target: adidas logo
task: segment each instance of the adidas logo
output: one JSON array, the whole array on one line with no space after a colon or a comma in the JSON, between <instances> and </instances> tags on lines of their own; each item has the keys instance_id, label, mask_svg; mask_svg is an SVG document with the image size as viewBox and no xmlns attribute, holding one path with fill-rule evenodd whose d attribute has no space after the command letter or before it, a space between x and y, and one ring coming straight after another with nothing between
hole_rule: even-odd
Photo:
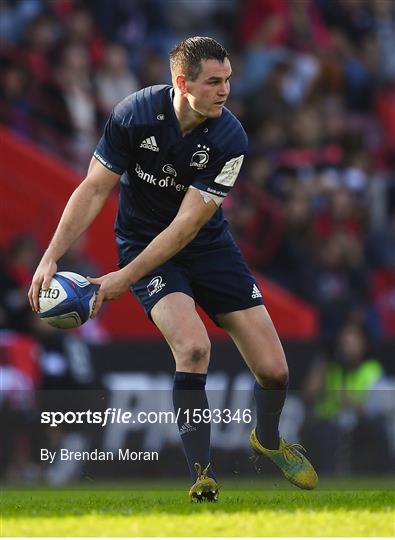
<instances>
[{"instance_id":1,"label":"adidas logo","mask_svg":"<svg viewBox=\"0 0 395 540\"><path fill-rule=\"evenodd\" d=\"M180 435L182 435L191 432L196 431L196 427L192 426L188 423L184 423L181 427L179 431Z\"/></svg>"},{"instance_id":2,"label":"adidas logo","mask_svg":"<svg viewBox=\"0 0 395 540\"><path fill-rule=\"evenodd\" d=\"M159 148L157 144L156 140L154 136L151 136L142 141L141 145L140 143L140 148L143 148L148 149L152 151L157 152L159 151Z\"/></svg>"},{"instance_id":3,"label":"adidas logo","mask_svg":"<svg viewBox=\"0 0 395 540\"><path fill-rule=\"evenodd\" d=\"M259 289L255 283L253 286L251 297L251 298L255 299L256 298L262 298L262 295Z\"/></svg>"}]
</instances>

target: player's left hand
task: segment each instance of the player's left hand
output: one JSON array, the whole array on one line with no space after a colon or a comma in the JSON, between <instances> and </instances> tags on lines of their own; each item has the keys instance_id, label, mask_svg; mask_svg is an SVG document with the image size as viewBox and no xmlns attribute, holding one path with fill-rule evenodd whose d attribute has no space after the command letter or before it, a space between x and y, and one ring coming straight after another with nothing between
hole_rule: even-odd
<instances>
[{"instance_id":1,"label":"player's left hand","mask_svg":"<svg viewBox=\"0 0 395 540\"><path fill-rule=\"evenodd\" d=\"M92 285L99 285L99 289L96 293L96 297L91 316L91 318L95 318L104 301L116 299L118 298L129 288L130 284L121 269L120 271L113 272L97 278L86 277Z\"/></svg>"}]
</instances>

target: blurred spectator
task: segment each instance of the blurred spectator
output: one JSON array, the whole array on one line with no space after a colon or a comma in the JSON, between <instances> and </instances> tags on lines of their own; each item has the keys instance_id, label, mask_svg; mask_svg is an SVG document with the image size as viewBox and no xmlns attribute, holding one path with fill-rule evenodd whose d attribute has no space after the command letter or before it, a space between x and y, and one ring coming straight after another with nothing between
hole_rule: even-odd
<instances>
[{"instance_id":1,"label":"blurred spectator","mask_svg":"<svg viewBox=\"0 0 395 540\"><path fill-rule=\"evenodd\" d=\"M106 120L112 109L115 105L128 95L138 90L139 86L136 76L128 69L128 63L127 54L125 48L117 44L113 43L108 45L106 48L103 61L96 73L95 78L95 83L100 111L104 120Z\"/></svg>"},{"instance_id":2,"label":"blurred spectator","mask_svg":"<svg viewBox=\"0 0 395 540\"><path fill-rule=\"evenodd\" d=\"M33 433L35 417L36 396L35 391L41 381L39 363L40 348L33 335L34 317L27 300L27 293L37 261L38 255L37 245L32 237L26 234L15 238L1 259L0 266L0 378L1 382L0 395L0 410L2 433L0 452L1 459L0 474L10 480L15 481L36 473L33 463Z\"/></svg>"},{"instance_id":3,"label":"blurred spectator","mask_svg":"<svg viewBox=\"0 0 395 540\"><path fill-rule=\"evenodd\" d=\"M384 159L387 159L388 165L394 169L395 165L395 79L394 82L381 90L377 95L376 106L379 121L382 131L382 139L381 141L384 152Z\"/></svg>"},{"instance_id":4,"label":"blurred spectator","mask_svg":"<svg viewBox=\"0 0 395 540\"><path fill-rule=\"evenodd\" d=\"M93 11L96 19L106 39L110 42L115 42L124 45L130 53L130 61L134 67L139 66L141 51L145 42L147 31L147 19L144 10L144 4L135 0L131 0L127 2L123 0L101 0L103 1L93 3Z\"/></svg>"},{"instance_id":5,"label":"blurred spectator","mask_svg":"<svg viewBox=\"0 0 395 540\"><path fill-rule=\"evenodd\" d=\"M177 9L170 10L167 18L170 28L174 29L179 35L209 35L228 46L228 42L231 36L231 28L223 23L232 20L231 12L235 12L237 4L236 0L229 0L225 2L219 2L216 0L202 0L198 3L187 0L179 0L177 3Z\"/></svg>"},{"instance_id":6,"label":"blurred spectator","mask_svg":"<svg viewBox=\"0 0 395 540\"><path fill-rule=\"evenodd\" d=\"M315 240L311 224L312 214L307 191L301 185L291 188L285 198L283 212L284 217L283 234L276 250L265 271L269 277L301 298L311 302L315 301L316 261L313 255Z\"/></svg>"},{"instance_id":7,"label":"blurred spectator","mask_svg":"<svg viewBox=\"0 0 395 540\"><path fill-rule=\"evenodd\" d=\"M331 36L323 20L320 12L317 8L316 2L311 0L300 0L297 2L291 2L288 4L289 8L289 16L287 28L287 44L289 48L298 52L310 52L316 49L325 49L331 47L332 43Z\"/></svg>"},{"instance_id":8,"label":"blurred spectator","mask_svg":"<svg viewBox=\"0 0 395 540\"><path fill-rule=\"evenodd\" d=\"M83 171L91 156L98 137L98 111L92 83L89 60L86 48L77 44L72 44L65 47L62 53L59 66L56 71L56 80L61 93L62 99L66 105L71 122L73 131L72 146L74 166Z\"/></svg>"},{"instance_id":9,"label":"blurred spectator","mask_svg":"<svg viewBox=\"0 0 395 540\"><path fill-rule=\"evenodd\" d=\"M367 413L366 406L374 397L375 388L379 383L384 374L380 362L372 356L366 337L361 327L354 324L347 324L341 328L332 352L321 355L313 364L306 380L305 395L311 414L305 436L308 441L308 447L318 471L329 474L335 472L346 474L352 472L367 474L387 471L389 464L389 447L383 417L378 413L371 416ZM374 444L374 461L369 455Z\"/></svg>"},{"instance_id":10,"label":"blurred spectator","mask_svg":"<svg viewBox=\"0 0 395 540\"><path fill-rule=\"evenodd\" d=\"M14 132L25 137L29 137L33 136L32 114L32 104L28 94L29 80L29 72L25 67L10 59L4 58L2 70L0 73L0 121L8 126Z\"/></svg>"},{"instance_id":11,"label":"blurred spectator","mask_svg":"<svg viewBox=\"0 0 395 540\"><path fill-rule=\"evenodd\" d=\"M251 48L258 45L264 45L271 47L278 45L283 45L286 39L286 20L289 6L285 0L247 0L243 5L240 29L240 40L243 48Z\"/></svg>"},{"instance_id":12,"label":"blurred spectator","mask_svg":"<svg viewBox=\"0 0 395 540\"><path fill-rule=\"evenodd\" d=\"M389 338L395 336L395 208L390 218L383 225L383 229L372 230L367 238L367 253L372 266L371 287L371 298L379 316L380 324L381 334Z\"/></svg>"},{"instance_id":13,"label":"blurred spectator","mask_svg":"<svg viewBox=\"0 0 395 540\"><path fill-rule=\"evenodd\" d=\"M33 322L33 314L28 303L27 294L38 258L38 248L34 239L28 235L19 235L11 244L1 260L0 269L0 329L10 330L21 333L31 333Z\"/></svg>"},{"instance_id":14,"label":"blurred spectator","mask_svg":"<svg viewBox=\"0 0 395 540\"><path fill-rule=\"evenodd\" d=\"M72 159L74 154L73 149L74 126L73 121L66 99L63 89L64 81L63 77L64 69L61 65L54 67L52 76L50 80L38 88L34 95L34 136L35 142L41 145L46 151L50 151L58 155L76 168L78 168L78 163L75 165Z\"/></svg>"},{"instance_id":15,"label":"blurred spectator","mask_svg":"<svg viewBox=\"0 0 395 540\"><path fill-rule=\"evenodd\" d=\"M315 231L318 237L322 239L326 238L337 233L342 233L345 235L360 239L362 235L362 209L359 207L358 202L351 192L347 188L340 187L331 191L327 197L328 203L328 207L317 215L314 224Z\"/></svg>"},{"instance_id":16,"label":"blurred spectator","mask_svg":"<svg viewBox=\"0 0 395 540\"><path fill-rule=\"evenodd\" d=\"M281 182L281 177L286 178L293 177L307 185L313 186L316 178L316 173L324 167L328 158L325 153L325 149L321 149L321 122L319 116L318 111L312 108L302 108L297 110L289 117L288 130L288 138L287 142L282 149L279 156L279 171L280 173L278 190L283 191L287 189L286 182Z\"/></svg>"},{"instance_id":17,"label":"blurred spectator","mask_svg":"<svg viewBox=\"0 0 395 540\"><path fill-rule=\"evenodd\" d=\"M36 441L38 419L36 413L37 400L36 391L41 380L41 375L39 367L39 356L40 350L35 340L26 335L21 335L10 332L0 331L0 378L1 382L0 395L0 419L2 434L0 445L0 477L12 482L23 480L33 480L37 479L39 472L37 464Z\"/></svg>"},{"instance_id":18,"label":"blurred spectator","mask_svg":"<svg viewBox=\"0 0 395 540\"><path fill-rule=\"evenodd\" d=\"M240 43L244 53L243 63L244 67L243 73L245 92L252 92L266 80L272 70L278 62L286 60L287 52L284 47L288 6L286 0L249 0L243 3L240 24Z\"/></svg>"},{"instance_id":19,"label":"blurred spectator","mask_svg":"<svg viewBox=\"0 0 395 540\"><path fill-rule=\"evenodd\" d=\"M248 104L254 104L246 107L246 128L254 133L258 131L263 122L270 121L274 123L280 122L283 117L291 112L291 107L283 95L283 89L286 79L290 72L291 68L291 64L284 60L277 62L269 74L265 82L258 85L252 91L247 93L246 100Z\"/></svg>"},{"instance_id":20,"label":"blurred spectator","mask_svg":"<svg viewBox=\"0 0 395 540\"><path fill-rule=\"evenodd\" d=\"M378 54L376 41L368 35L361 44L360 50L349 47L345 50L343 63L344 77L345 95L347 106L351 111L364 112L371 110L373 106L377 82L377 70Z\"/></svg>"},{"instance_id":21,"label":"blurred spectator","mask_svg":"<svg viewBox=\"0 0 395 540\"><path fill-rule=\"evenodd\" d=\"M30 25L27 30L26 38L23 44L23 51L26 64L30 70L36 82L43 83L49 80L51 73L51 69L49 55L54 49L57 38L57 27L55 19L45 14L41 14L31 21Z\"/></svg>"},{"instance_id":22,"label":"blurred spectator","mask_svg":"<svg viewBox=\"0 0 395 540\"><path fill-rule=\"evenodd\" d=\"M281 206L278 201L265 190L265 185L269 172L269 163L264 157L257 155L250 157L245 179L239 183L225 204L227 215L232 220L232 230L243 253L253 268L259 271L266 271L277 250L283 234L284 222Z\"/></svg>"},{"instance_id":23,"label":"blurred spectator","mask_svg":"<svg viewBox=\"0 0 395 540\"><path fill-rule=\"evenodd\" d=\"M147 50L142 56L142 66L140 72L140 81L141 87L143 87L160 84L168 83L170 82L167 65L163 63L163 59L161 55L153 51Z\"/></svg>"},{"instance_id":24,"label":"blurred spectator","mask_svg":"<svg viewBox=\"0 0 395 540\"><path fill-rule=\"evenodd\" d=\"M372 280L372 294L374 301L374 305L377 311L379 319L381 335L392 339L395 335L395 260L392 264L377 270L373 273ZM393 235L392 240L392 248L395 248L395 239Z\"/></svg>"},{"instance_id":25,"label":"blurred spectator","mask_svg":"<svg viewBox=\"0 0 395 540\"><path fill-rule=\"evenodd\" d=\"M244 3L241 25L241 41L245 51L245 66L246 88L253 91L258 84L262 83L276 64L290 58L289 50L293 51L295 56L294 87L287 90L289 94L302 91L302 87L317 74L319 67L311 52L317 50L325 49L331 46L331 39L314 1L308 0L300 0L296 2L287 2L283 0L250 0ZM298 78L300 84L295 83Z\"/></svg>"},{"instance_id":26,"label":"blurred spectator","mask_svg":"<svg viewBox=\"0 0 395 540\"><path fill-rule=\"evenodd\" d=\"M314 302L320 313L322 335L328 338L335 336L344 323L351 318L361 318L365 321L366 315L363 308L367 298L367 276L364 264L361 243L355 238L341 233L337 233L330 236L320 244L317 270L314 281L315 285L314 291L315 297Z\"/></svg>"},{"instance_id":27,"label":"blurred spectator","mask_svg":"<svg viewBox=\"0 0 395 540\"><path fill-rule=\"evenodd\" d=\"M353 45L359 46L366 35L371 31L373 23L368 7L368 3L363 0L332 0L328 2L325 0L318 0L319 9L324 19L330 28L334 27L340 29L345 36L350 40Z\"/></svg>"},{"instance_id":28,"label":"blurred spectator","mask_svg":"<svg viewBox=\"0 0 395 540\"><path fill-rule=\"evenodd\" d=\"M93 68L97 66L103 59L105 48L105 42L97 28L92 14L86 9L80 8L73 11L66 20L65 37L67 43L72 44L79 45L86 50L90 63Z\"/></svg>"},{"instance_id":29,"label":"blurred spectator","mask_svg":"<svg viewBox=\"0 0 395 540\"><path fill-rule=\"evenodd\" d=\"M41 12L43 7L41 1L37 0L33 2L30 0L19 0L17 3L12 0L3 0L0 4L0 37L7 42L12 43L20 43L26 31L26 25Z\"/></svg>"},{"instance_id":30,"label":"blurred spectator","mask_svg":"<svg viewBox=\"0 0 395 540\"><path fill-rule=\"evenodd\" d=\"M379 51L378 50L379 71L384 81L395 81L395 57L393 53L395 49L395 34L394 30L395 22L395 6L393 2L388 2L380 0L371 0L370 5L373 16L373 26L377 39Z\"/></svg>"}]
</instances>

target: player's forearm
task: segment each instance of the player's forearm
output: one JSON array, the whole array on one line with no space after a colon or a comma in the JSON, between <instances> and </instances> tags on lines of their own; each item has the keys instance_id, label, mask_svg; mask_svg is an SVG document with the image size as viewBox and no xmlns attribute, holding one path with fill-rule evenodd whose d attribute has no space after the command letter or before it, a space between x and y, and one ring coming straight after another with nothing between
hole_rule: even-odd
<instances>
[{"instance_id":1,"label":"player's forearm","mask_svg":"<svg viewBox=\"0 0 395 540\"><path fill-rule=\"evenodd\" d=\"M167 261L179 252L195 238L200 228L199 224L191 224L190 220L181 218L176 219L149 244L138 256L122 270L129 283L133 284L151 271Z\"/></svg>"},{"instance_id":2,"label":"player's forearm","mask_svg":"<svg viewBox=\"0 0 395 540\"><path fill-rule=\"evenodd\" d=\"M56 261L65 254L70 247L88 228L102 208L108 195L98 190L94 185L83 182L72 194L64 210L54 235L43 257L49 259Z\"/></svg>"}]
</instances>

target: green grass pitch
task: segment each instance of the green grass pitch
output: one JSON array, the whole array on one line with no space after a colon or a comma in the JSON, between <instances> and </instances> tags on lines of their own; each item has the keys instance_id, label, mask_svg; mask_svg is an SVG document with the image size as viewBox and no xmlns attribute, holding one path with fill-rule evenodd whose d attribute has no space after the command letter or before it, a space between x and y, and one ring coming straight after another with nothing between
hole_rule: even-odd
<instances>
[{"instance_id":1,"label":"green grass pitch","mask_svg":"<svg viewBox=\"0 0 395 540\"><path fill-rule=\"evenodd\" d=\"M238 485L224 482L219 502L215 504L190 504L187 498L187 490L175 484L161 485L155 489L148 483L144 485L101 486L91 489L36 489L30 490L4 489L1 493L2 518L1 523L1 536L13 537L58 536L102 537L167 536L249 537L254 536L309 536L314 537L335 536L384 536L391 537L395 535L394 498L394 481L388 480L368 484L356 483L352 489L350 483L322 482L316 491L304 492L279 482L275 486L257 482Z\"/></svg>"}]
</instances>

